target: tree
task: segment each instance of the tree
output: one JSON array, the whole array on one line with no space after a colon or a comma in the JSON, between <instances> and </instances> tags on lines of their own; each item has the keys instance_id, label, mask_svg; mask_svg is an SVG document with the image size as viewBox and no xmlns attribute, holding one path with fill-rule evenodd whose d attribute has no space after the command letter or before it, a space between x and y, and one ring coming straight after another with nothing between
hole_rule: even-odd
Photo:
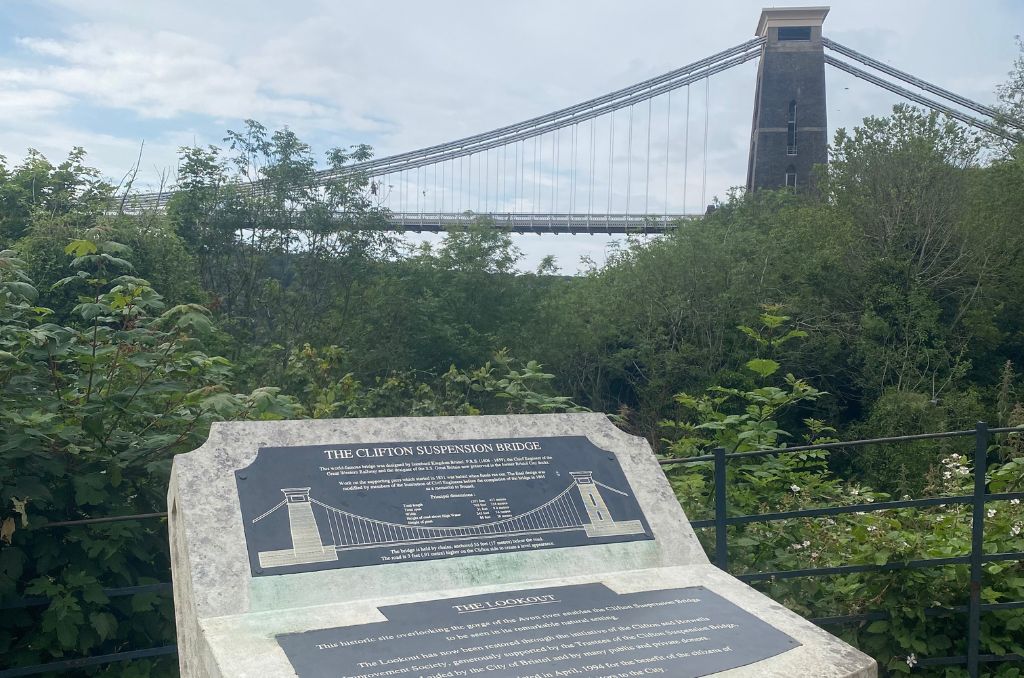
<instances>
[{"instance_id":1,"label":"tree","mask_svg":"<svg viewBox=\"0 0 1024 678\"><path fill-rule=\"evenodd\" d=\"M1019 53L1009 74L1008 80L997 86L996 92L999 102L997 109L1002 114L1002 119L998 121L1006 131L1021 138L1024 133L1024 41L1018 34L1017 41ZM1021 142L1014 143L1004 138L1000 138L995 141L1008 152L1021 146Z\"/></svg>"},{"instance_id":2,"label":"tree","mask_svg":"<svg viewBox=\"0 0 1024 678\"><path fill-rule=\"evenodd\" d=\"M371 157L368 146L329 150L326 163L334 178L324 181L318 177L311 149L288 129L271 132L255 120L247 120L242 131L228 131L229 157L217 148L183 148L177 190L169 205L169 216L196 258L204 288L213 296L212 305L238 345L283 346L272 354L249 354L271 380L280 374L293 350L308 340L320 345L345 340L359 294L374 263L396 256L396 238L385 230L385 212L372 202L369 180L351 171L348 165Z\"/></svg>"},{"instance_id":3,"label":"tree","mask_svg":"<svg viewBox=\"0 0 1024 678\"><path fill-rule=\"evenodd\" d=\"M10 169L6 167L6 159L0 155L0 247L10 247L13 243L26 234L33 220L40 216L79 226L87 225L109 207L113 187L100 179L98 171L84 164L86 153L81 147L74 147L64 161L55 166L35 149L29 149L27 157L20 165Z\"/></svg>"},{"instance_id":4,"label":"tree","mask_svg":"<svg viewBox=\"0 0 1024 678\"><path fill-rule=\"evenodd\" d=\"M926 114L901 104L886 118L869 117L851 133L838 129L824 185L827 198L849 217L855 244L845 254L841 271L847 292L839 301L842 307L859 316L856 346L860 387L876 397L885 389L926 392L932 399L955 385L971 366L964 355L973 328L964 322L979 301L978 293L993 279L993 255L1003 245L991 228L970 228L967 219L971 173L976 163L981 143L980 136L935 113Z\"/></svg>"}]
</instances>

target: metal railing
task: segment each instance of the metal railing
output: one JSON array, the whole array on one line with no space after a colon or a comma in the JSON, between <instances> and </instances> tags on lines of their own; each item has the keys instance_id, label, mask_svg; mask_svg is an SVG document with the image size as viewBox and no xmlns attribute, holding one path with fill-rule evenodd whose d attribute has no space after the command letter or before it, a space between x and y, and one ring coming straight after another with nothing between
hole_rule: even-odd
<instances>
[{"instance_id":1,"label":"metal railing","mask_svg":"<svg viewBox=\"0 0 1024 678\"><path fill-rule=\"evenodd\" d=\"M1024 609L1024 601L981 603L982 568L987 563L1024 560L1024 552L983 553L985 507L987 502L1024 499L1024 492L987 493L986 481L988 446L993 434L1024 433L1024 427L989 428L981 421L973 430L890 437L730 453L718 447L710 454L681 458L659 459L661 466L674 466L712 461L714 477L714 518L690 521L694 529L713 529L715 537L713 563L724 571L729 572L728 527L753 523L881 511L905 508L919 508L959 504L972 506L971 553L945 558L930 558L878 564L861 564L737 574L736 578L749 583L770 580L929 568L965 564L970 566L970 581L967 604L958 606L924 608L926 617L967 614L967 654L917 658L916 666L966 665L970 676L977 677L981 663L1024 661L1024 657L1013 654L980 654L980 619L983 612ZM770 513L730 516L728 511L727 468L729 460L813 451L823 451L882 444L967 437L974 436L974 490L972 494L827 507ZM92 656L68 659L37 665L0 669L0 678L18 678L53 672L64 672L86 667L177 654L175 644ZM103 517L49 523L46 527L80 527L113 522L166 518L167 513L158 513ZM887 612L869 612L858 614L813 618L812 622L824 626L891 619ZM103 590L108 597L171 592L171 582ZM45 605L50 601L45 597L20 598L0 606L0 610Z\"/></svg>"},{"instance_id":2,"label":"metal railing","mask_svg":"<svg viewBox=\"0 0 1024 678\"><path fill-rule=\"evenodd\" d=\"M965 655L916 658L915 666L965 665L971 677L977 677L981 663L1012 661L1024 661L1024 656L1013 654L980 654L980 620L982 612L1024 609L1024 600L984 604L981 600L983 566L989 563L1009 561L1024 561L1024 552L983 553L984 524L987 502L1024 499L1024 492L987 493L986 473L989 441L994 434L1024 432L1024 427L989 428L983 421L972 430L807 445L773 449L728 453L723 447L715 448L712 453L693 457L659 459L663 467L712 461L714 480L714 518L690 522L695 529L713 529L715 537L713 563L723 571L729 572L728 527L754 523L882 511L904 508L920 508L968 503L972 508L971 553L950 557L920 559L879 564L861 564L737 574L739 580L750 583L769 580L928 568L965 564L971 566L967 605L939 608L925 608L924 613L929 617L967 613L967 646ZM871 445L974 436L973 494L967 495L923 498L734 516L729 516L727 490L727 465L729 460L813 451L823 451ZM810 620L822 626L890 619L888 612L870 612L861 614L816 618Z\"/></svg>"}]
</instances>

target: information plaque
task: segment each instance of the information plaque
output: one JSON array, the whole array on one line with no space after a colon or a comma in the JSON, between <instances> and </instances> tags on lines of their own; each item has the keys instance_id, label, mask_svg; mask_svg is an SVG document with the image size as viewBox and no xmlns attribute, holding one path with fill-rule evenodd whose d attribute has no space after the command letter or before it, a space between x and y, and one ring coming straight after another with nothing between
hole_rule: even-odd
<instances>
[{"instance_id":1,"label":"information plaque","mask_svg":"<svg viewBox=\"0 0 1024 678\"><path fill-rule=\"evenodd\" d=\"M702 676L764 660L801 645L796 640L702 586L618 595L600 583L437 600L378 608L388 621L276 636L299 678L371 678L396 677L448 678L482 675L510 678L546 678L575 675L599 678L657 675L678 678Z\"/></svg>"},{"instance_id":2,"label":"information plaque","mask_svg":"<svg viewBox=\"0 0 1024 678\"><path fill-rule=\"evenodd\" d=\"M252 575L260 576L400 562L652 539L651 530L615 456L580 436L331 445L260 448L252 465L236 472L236 482Z\"/></svg>"}]
</instances>

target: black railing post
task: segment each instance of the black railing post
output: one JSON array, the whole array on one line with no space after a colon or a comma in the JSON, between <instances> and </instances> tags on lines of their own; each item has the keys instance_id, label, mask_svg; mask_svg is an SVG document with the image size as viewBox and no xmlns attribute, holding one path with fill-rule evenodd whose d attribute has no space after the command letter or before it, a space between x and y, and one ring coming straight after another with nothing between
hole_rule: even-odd
<instances>
[{"instance_id":1,"label":"black railing post","mask_svg":"<svg viewBox=\"0 0 1024 678\"><path fill-rule=\"evenodd\" d=\"M975 431L973 514L972 521L970 575L970 594L968 614L968 671L971 678L977 678L979 671L980 629L980 613L983 570L982 565L985 509L987 452L988 448L988 428L986 422L977 422Z\"/></svg>"},{"instance_id":2,"label":"black railing post","mask_svg":"<svg viewBox=\"0 0 1024 678\"><path fill-rule=\"evenodd\" d=\"M726 520L727 516L727 493L726 450L718 446L714 451L715 505L715 533L716 537L715 552L715 565L724 571L728 571L728 549Z\"/></svg>"}]
</instances>

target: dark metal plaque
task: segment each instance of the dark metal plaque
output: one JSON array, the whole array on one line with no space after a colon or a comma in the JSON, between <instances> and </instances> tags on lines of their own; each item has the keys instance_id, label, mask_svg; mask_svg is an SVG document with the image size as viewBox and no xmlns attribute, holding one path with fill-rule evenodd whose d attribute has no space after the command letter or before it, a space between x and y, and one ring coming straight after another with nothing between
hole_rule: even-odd
<instances>
[{"instance_id":1,"label":"dark metal plaque","mask_svg":"<svg viewBox=\"0 0 1024 678\"><path fill-rule=\"evenodd\" d=\"M796 640L702 586L619 595L599 583L552 588L523 590L378 608L388 621L276 636L299 678L451 678L484 674L501 678L531 678L578 675L594 678L652 675L680 678L702 676L755 663L801 645Z\"/></svg>"},{"instance_id":2,"label":"dark metal plaque","mask_svg":"<svg viewBox=\"0 0 1024 678\"><path fill-rule=\"evenodd\" d=\"M261 448L252 465L235 473L252 574L259 576L474 555L654 539L617 459L582 436L556 437L330 445Z\"/></svg>"}]
</instances>

